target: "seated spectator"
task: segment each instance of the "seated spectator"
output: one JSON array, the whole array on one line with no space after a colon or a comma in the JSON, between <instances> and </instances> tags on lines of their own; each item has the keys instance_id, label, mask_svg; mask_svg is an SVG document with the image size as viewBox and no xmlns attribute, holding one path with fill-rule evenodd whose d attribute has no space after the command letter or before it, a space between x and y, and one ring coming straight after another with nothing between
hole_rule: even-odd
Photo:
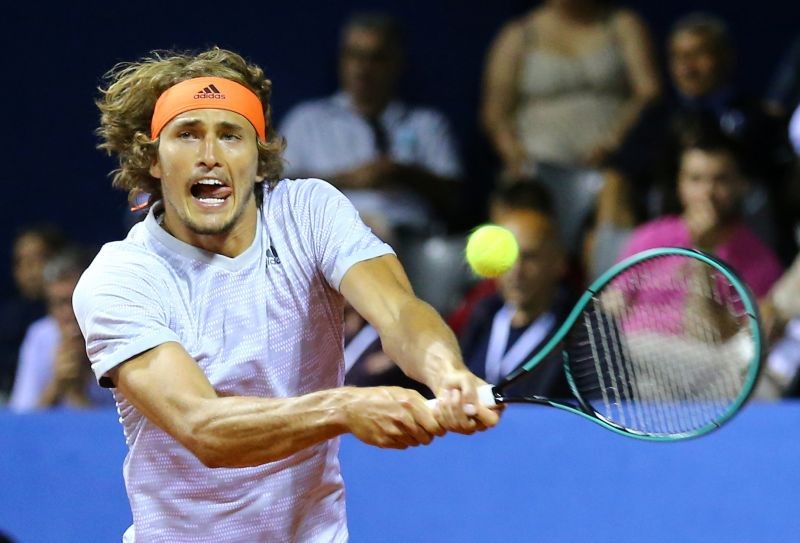
<instances>
[{"instance_id":1,"label":"seated spectator","mask_svg":"<svg viewBox=\"0 0 800 543\"><path fill-rule=\"evenodd\" d=\"M782 272L782 266L774 251L760 240L742 220L742 205L748 187L739 163L740 151L736 141L721 134L710 133L686 142L679 155L679 166L676 191L681 210L679 214L663 216L640 226L634 230L621 251L619 260L647 249L666 246L694 248L715 254L735 269L758 298L765 296Z\"/></svg>"},{"instance_id":2,"label":"seated spectator","mask_svg":"<svg viewBox=\"0 0 800 543\"><path fill-rule=\"evenodd\" d=\"M511 230L515 235L520 247L520 256L512 269L498 279L498 292L479 302L475 308L460 338L464 358L471 371L493 384L499 383L502 378L530 359L537 350L547 342L571 309L574 301L573 291L565 281L567 269L567 258L558 238L557 230L550 217L539 211L528 209L510 211L497 219L496 223ZM562 398L569 390L563 371L560 355L554 355L541 364L519 385L516 392Z\"/></svg>"},{"instance_id":3,"label":"seated spectator","mask_svg":"<svg viewBox=\"0 0 800 543\"><path fill-rule=\"evenodd\" d=\"M633 186L633 201L649 218L671 210L664 198L670 195L670 188L678 167L674 160L683 144L681 140L694 131L713 127L738 142L741 152L740 167L751 182L743 204L743 216L750 227L764 242L777 249L783 260L793 251L792 242L784 236L786 221L785 213L779 205L785 186L791 154L781 122L766 114L759 99L749 95L735 85L735 53L727 26L723 20L711 14L691 13L674 23L667 40L668 66L674 93L647 110L641 121L629 134L613 164Z\"/></svg>"},{"instance_id":4,"label":"seated spectator","mask_svg":"<svg viewBox=\"0 0 800 543\"><path fill-rule=\"evenodd\" d=\"M553 214L552 198L549 192L541 183L534 179L525 179L504 184L500 183L491 193L488 202L488 217L490 223L498 223L508 214L518 210L529 210L538 211L549 216ZM448 324L458 336L461 333L477 303L496 292L497 288L496 279L483 279L471 286L464 295L454 310L450 312L446 319Z\"/></svg>"},{"instance_id":5,"label":"seated spectator","mask_svg":"<svg viewBox=\"0 0 800 543\"><path fill-rule=\"evenodd\" d=\"M660 84L648 29L639 16L630 10L599 0L547 0L522 17L512 20L503 27L490 48L485 71L481 115L486 132L502 162L505 178L513 179L535 176L551 190L557 216L571 218L560 222L559 227L568 251L577 252L579 228L604 183L603 170L645 107L660 94Z\"/></svg>"},{"instance_id":6,"label":"seated spectator","mask_svg":"<svg viewBox=\"0 0 800 543\"><path fill-rule=\"evenodd\" d=\"M772 288L768 295L761 301L760 310L764 331L769 341L766 369L764 373L775 387L776 395L796 397L800 395L800 343L800 257L798 257L789 269Z\"/></svg>"},{"instance_id":7,"label":"seated spectator","mask_svg":"<svg viewBox=\"0 0 800 543\"><path fill-rule=\"evenodd\" d=\"M18 232L13 241L12 270L16 291L5 295L0 302L0 404L4 403L12 387L19 357L19 349L29 325L46 314L42 271L45 261L63 246L65 242L64 238L55 227L48 225L26 227Z\"/></svg>"},{"instance_id":8,"label":"seated spectator","mask_svg":"<svg viewBox=\"0 0 800 543\"><path fill-rule=\"evenodd\" d=\"M770 348L767 360L767 372L782 396L800 397L800 256L795 256L793 263L772 288L767 296L761 302L760 310L764 330L770 341ZM797 180L800 181L800 108L799 106L792 122L794 130L791 135L797 158Z\"/></svg>"},{"instance_id":9,"label":"seated spectator","mask_svg":"<svg viewBox=\"0 0 800 543\"><path fill-rule=\"evenodd\" d=\"M447 209L462 173L456 146L448 121L438 111L406 105L397 96L397 84L404 63L404 46L399 25L394 19L382 14L360 14L352 17L343 28L340 47L339 74L341 89L332 96L299 104L287 114L278 131L286 138L287 146L284 154L287 177L318 177L330 181L347 195L373 230L387 242L396 242L396 234L405 230L424 233L444 226Z\"/></svg>"},{"instance_id":10,"label":"seated spectator","mask_svg":"<svg viewBox=\"0 0 800 543\"><path fill-rule=\"evenodd\" d=\"M94 405L113 405L114 401L110 391L100 388L93 378L83 339L72 309L72 294L81 274L91 261L84 252L71 248L58 253L44 264L43 275L48 311L48 315L31 324L20 349L19 367L9 404L10 409L21 412L58 406L71 407L86 407Z\"/></svg>"}]
</instances>

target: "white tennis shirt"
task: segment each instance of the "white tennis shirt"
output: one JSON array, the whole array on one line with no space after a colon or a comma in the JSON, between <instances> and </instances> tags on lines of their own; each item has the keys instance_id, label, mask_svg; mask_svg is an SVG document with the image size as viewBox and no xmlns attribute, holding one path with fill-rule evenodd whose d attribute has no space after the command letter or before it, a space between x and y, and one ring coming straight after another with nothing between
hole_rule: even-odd
<instances>
[{"instance_id":1,"label":"white tennis shirt","mask_svg":"<svg viewBox=\"0 0 800 543\"><path fill-rule=\"evenodd\" d=\"M154 206L145 220L132 228L125 240L106 244L78 283L73 302L96 377L101 381L109 370L148 349L168 341L178 341L197 362L219 394L266 397L292 397L343 384L343 299L337 289L346 271L357 262L393 252L369 231L347 199L324 180L284 180L266 194L253 244L235 259L210 253L172 238L159 224L160 205ZM338 438L306 449L286 459L252 468L206 468L194 455L142 415L118 391L114 391L128 447L123 472L134 521L124 537L125 542L338 542L347 540L343 482L337 457Z\"/></svg>"}]
</instances>

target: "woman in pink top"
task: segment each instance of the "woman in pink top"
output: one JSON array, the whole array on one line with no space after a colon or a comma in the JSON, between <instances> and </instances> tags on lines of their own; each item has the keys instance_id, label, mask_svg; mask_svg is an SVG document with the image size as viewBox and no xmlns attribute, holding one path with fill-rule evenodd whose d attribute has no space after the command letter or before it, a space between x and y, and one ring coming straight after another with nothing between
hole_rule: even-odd
<instances>
[{"instance_id":1,"label":"woman in pink top","mask_svg":"<svg viewBox=\"0 0 800 543\"><path fill-rule=\"evenodd\" d=\"M720 136L706 136L696 138L682 149L677 182L677 195L683 210L681 214L664 216L636 228L620 254L621 259L650 248L669 246L699 249L713 254L728 263L742 278L758 298L763 297L782 274L782 266L774 251L759 239L741 220L741 206L747 185L739 164L735 144Z\"/></svg>"}]
</instances>

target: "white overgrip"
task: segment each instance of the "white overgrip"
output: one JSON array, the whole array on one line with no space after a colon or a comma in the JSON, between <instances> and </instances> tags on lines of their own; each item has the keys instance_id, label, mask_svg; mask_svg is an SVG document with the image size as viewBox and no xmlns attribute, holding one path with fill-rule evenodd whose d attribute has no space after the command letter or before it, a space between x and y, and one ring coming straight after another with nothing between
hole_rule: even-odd
<instances>
[{"instance_id":1,"label":"white overgrip","mask_svg":"<svg viewBox=\"0 0 800 543\"><path fill-rule=\"evenodd\" d=\"M486 407L492 407L497 405L493 391L493 386L489 384L480 386L477 390L479 402ZM438 400L434 398L426 401L427 405L433 409L438 405ZM475 413L467 413L469 416Z\"/></svg>"}]
</instances>

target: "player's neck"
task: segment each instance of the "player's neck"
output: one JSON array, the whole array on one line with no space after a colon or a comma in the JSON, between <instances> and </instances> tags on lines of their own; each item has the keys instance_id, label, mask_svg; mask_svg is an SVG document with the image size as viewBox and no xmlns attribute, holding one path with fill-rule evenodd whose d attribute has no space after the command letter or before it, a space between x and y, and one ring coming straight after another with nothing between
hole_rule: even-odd
<instances>
[{"instance_id":1,"label":"player's neck","mask_svg":"<svg viewBox=\"0 0 800 543\"><path fill-rule=\"evenodd\" d=\"M196 232L179 221L171 221L169 215L165 215L164 220L161 225L170 235L183 242L206 251L234 258L246 251L252 244L256 233L258 208L254 202L252 206L248 205L243 212L241 217L226 231L218 234L204 234Z\"/></svg>"},{"instance_id":2,"label":"player's neck","mask_svg":"<svg viewBox=\"0 0 800 543\"><path fill-rule=\"evenodd\" d=\"M375 118L379 117L386 108L391 100L390 96L384 97L380 96L359 97L352 95L351 97L353 109L358 113L366 117Z\"/></svg>"},{"instance_id":3,"label":"player's neck","mask_svg":"<svg viewBox=\"0 0 800 543\"><path fill-rule=\"evenodd\" d=\"M511 320L511 325L515 328L525 327L529 325L547 311L550 306L550 300L536 300L515 308Z\"/></svg>"}]
</instances>

